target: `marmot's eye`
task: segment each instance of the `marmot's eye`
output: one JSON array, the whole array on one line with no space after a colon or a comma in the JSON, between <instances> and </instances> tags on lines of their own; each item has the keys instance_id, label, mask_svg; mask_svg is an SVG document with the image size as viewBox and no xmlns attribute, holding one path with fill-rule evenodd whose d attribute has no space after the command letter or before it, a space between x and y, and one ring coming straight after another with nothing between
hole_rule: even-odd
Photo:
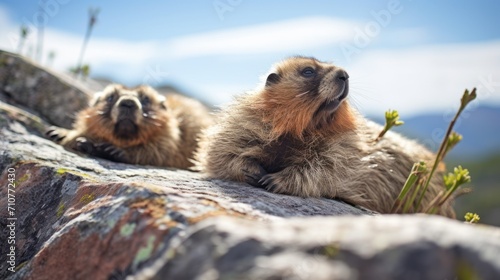
<instances>
[{"instance_id":1,"label":"marmot's eye","mask_svg":"<svg viewBox=\"0 0 500 280\"><path fill-rule=\"evenodd\" d=\"M303 76L308 78L311 77L315 75L315 71L314 69L310 67L307 67L303 69L301 73L302 75Z\"/></svg>"},{"instance_id":2,"label":"marmot's eye","mask_svg":"<svg viewBox=\"0 0 500 280\"><path fill-rule=\"evenodd\" d=\"M111 103L114 101L114 97L115 95L113 94L111 94L106 97L106 102Z\"/></svg>"},{"instance_id":3,"label":"marmot's eye","mask_svg":"<svg viewBox=\"0 0 500 280\"><path fill-rule=\"evenodd\" d=\"M147 96L142 96L141 95L140 100L143 106L150 104L151 101L149 97Z\"/></svg>"}]
</instances>

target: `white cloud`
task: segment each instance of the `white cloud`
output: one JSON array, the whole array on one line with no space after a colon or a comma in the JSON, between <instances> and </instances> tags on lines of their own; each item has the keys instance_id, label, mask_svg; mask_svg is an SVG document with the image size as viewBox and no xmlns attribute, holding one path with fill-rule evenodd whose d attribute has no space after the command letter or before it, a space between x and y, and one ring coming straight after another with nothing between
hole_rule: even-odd
<instances>
[{"instance_id":1,"label":"white cloud","mask_svg":"<svg viewBox=\"0 0 500 280\"><path fill-rule=\"evenodd\" d=\"M478 100L485 103L500 103L500 41L447 45L429 46L400 50L389 50L365 51L348 67L353 87L352 95L359 107L368 112L380 114L387 109L396 109L407 115L423 111L434 111L452 108L458 108L460 98L465 88L478 87ZM492 80L493 84L487 87L482 80Z\"/></svg>"},{"instance_id":2,"label":"white cloud","mask_svg":"<svg viewBox=\"0 0 500 280\"><path fill-rule=\"evenodd\" d=\"M249 82L245 84L235 84L230 82L226 84L218 83L210 83L204 84L198 88L194 88L196 91L204 93L204 99L212 102L217 106L223 106L230 103L234 100L233 96L239 95L252 90L257 86Z\"/></svg>"},{"instance_id":3,"label":"white cloud","mask_svg":"<svg viewBox=\"0 0 500 280\"><path fill-rule=\"evenodd\" d=\"M169 46L171 56L184 57L206 55L220 55L254 53L264 53L280 51L300 51L310 48L327 46L350 39L355 26L355 22L323 17L310 17L250 26L187 36L174 39Z\"/></svg>"},{"instance_id":4,"label":"white cloud","mask_svg":"<svg viewBox=\"0 0 500 280\"><path fill-rule=\"evenodd\" d=\"M131 42L123 40L94 38L90 39L85 55L82 63L91 65L92 71L118 78L123 81L129 80L136 81L146 75L150 62L162 55L157 50L157 42ZM45 66L48 62L48 52L54 52L55 56L54 63L50 66L59 71L65 72L72 67L76 66L83 40L83 36L78 36L49 28L45 30L43 50L43 54L41 64ZM12 51L17 51L17 47L19 36L15 31L18 28L11 28L6 32L0 34L0 49ZM36 38L36 32L33 33L28 38L23 49L23 54L32 58L35 56Z\"/></svg>"},{"instance_id":5,"label":"white cloud","mask_svg":"<svg viewBox=\"0 0 500 280\"><path fill-rule=\"evenodd\" d=\"M118 65L129 66L126 68L134 68L145 65L149 59L154 59L158 54L156 51L157 42L133 42L122 40L113 39L91 38L88 44L86 52L84 56L84 62L89 62L94 68L103 68L107 65ZM77 36L51 29L47 29L44 50L52 50L56 52L57 58L55 67L59 69L66 69L70 66L74 66L77 62L78 57L83 40L83 36ZM121 69L123 72L127 69Z\"/></svg>"},{"instance_id":6,"label":"white cloud","mask_svg":"<svg viewBox=\"0 0 500 280\"><path fill-rule=\"evenodd\" d=\"M0 48L8 50L15 50L18 45L19 33L18 35L19 29L14 27L14 25L12 22L6 9L5 9L0 6Z\"/></svg>"},{"instance_id":7,"label":"white cloud","mask_svg":"<svg viewBox=\"0 0 500 280\"><path fill-rule=\"evenodd\" d=\"M411 46L412 44L424 42L428 40L430 36L426 29L415 27L410 28L402 28L391 31L389 29L388 32L380 34L382 38L381 38L384 43L396 46L400 46L402 45L407 46Z\"/></svg>"},{"instance_id":8,"label":"white cloud","mask_svg":"<svg viewBox=\"0 0 500 280\"><path fill-rule=\"evenodd\" d=\"M299 52L310 48L328 46L350 38L355 23L348 21L322 17L309 17L252 26L184 36L175 38L169 41L134 42L114 39L91 38L84 60L88 62L94 67L99 67L105 65L126 65L128 69L146 68L148 61L180 59L211 55L218 55L260 53L283 51ZM44 53L55 51L57 58L54 67L59 70L67 69L75 64L78 56L83 39L83 33L80 36L46 28L44 38ZM0 5L0 32L0 48L15 51L19 37L19 29L18 25L9 20L8 13ZM36 43L36 31L33 30L24 46L24 54L33 54Z\"/></svg>"}]
</instances>

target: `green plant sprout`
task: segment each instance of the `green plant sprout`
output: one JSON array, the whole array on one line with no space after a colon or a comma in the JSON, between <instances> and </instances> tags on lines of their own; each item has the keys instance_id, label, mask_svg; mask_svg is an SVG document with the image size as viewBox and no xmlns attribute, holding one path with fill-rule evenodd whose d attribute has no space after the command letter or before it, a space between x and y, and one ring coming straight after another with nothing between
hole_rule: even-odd
<instances>
[{"instance_id":1,"label":"green plant sprout","mask_svg":"<svg viewBox=\"0 0 500 280\"><path fill-rule=\"evenodd\" d=\"M19 43L17 49L17 53L20 54L22 53L22 50L24 46L24 44L26 40L28 35L29 35L30 31L28 27L24 25L22 25L20 29L20 36Z\"/></svg>"},{"instance_id":2,"label":"green plant sprout","mask_svg":"<svg viewBox=\"0 0 500 280\"><path fill-rule=\"evenodd\" d=\"M87 64L86 64L82 66L81 70L81 74L82 74L84 79L87 79L90 74L90 66Z\"/></svg>"},{"instance_id":3,"label":"green plant sprout","mask_svg":"<svg viewBox=\"0 0 500 280\"><path fill-rule=\"evenodd\" d=\"M468 169L464 169L460 166L454 168L454 172L444 176L446 190L441 191L431 202L429 206L424 210L420 209L421 202L426 192L431 179L440 163L451 149L455 147L462 139L462 136L452 130L457 120L461 113L470 102L477 97L475 87L470 93L466 89L461 99L461 104L459 109L450 124L443 140L441 144L430 172L428 172L427 167L424 162L415 163L408 177L406 182L394 203L391 212L399 212L404 203L402 213L408 213L413 205L418 195L418 200L413 211L435 214L460 186L471 181ZM397 121L398 115L393 113L390 110L386 112L386 127L390 128L389 121L393 120ZM385 128L379 136L377 140L384 134ZM412 189L411 196L408 195Z\"/></svg>"},{"instance_id":4,"label":"green plant sprout","mask_svg":"<svg viewBox=\"0 0 500 280\"><path fill-rule=\"evenodd\" d=\"M445 158L449 151L455 147L462 139L463 138L462 135L459 134L455 132L452 132L450 136L448 137L448 141L446 149L444 152L443 158Z\"/></svg>"},{"instance_id":5,"label":"green plant sprout","mask_svg":"<svg viewBox=\"0 0 500 280\"><path fill-rule=\"evenodd\" d=\"M407 197L408 193L413 187L416 182L419 187L419 185L417 182L421 181L422 177L427 170L426 163L422 161L414 164L410 173L405 183L392 208L391 212L398 212L403 204L403 203ZM405 206L404 204L403 212L407 212L411 204L412 205L418 191L418 187L414 191L410 199L406 199Z\"/></svg>"},{"instance_id":6,"label":"green plant sprout","mask_svg":"<svg viewBox=\"0 0 500 280\"><path fill-rule=\"evenodd\" d=\"M399 114L397 110L389 110L385 112L385 121L386 119L385 125L383 129L380 133L375 140L376 142L380 140L386 133L388 131L394 126L399 126L404 124L404 122L400 120L399 119Z\"/></svg>"},{"instance_id":7,"label":"green plant sprout","mask_svg":"<svg viewBox=\"0 0 500 280\"><path fill-rule=\"evenodd\" d=\"M56 54L55 51L51 50L48 54L47 59L47 64L50 68L53 64L55 59Z\"/></svg>"},{"instance_id":8,"label":"green plant sprout","mask_svg":"<svg viewBox=\"0 0 500 280\"><path fill-rule=\"evenodd\" d=\"M453 146L457 144L457 136L450 137L452 134L452 130L458 118L467 105L477 97L476 88L473 88L472 92L470 92L466 89L461 99L461 104L458 110L453 119L450 123L444 138L441 144L435 159L434 163L430 172L425 181L422 192L416 205L416 209L419 209L424 196L430 182L439 164L444 158L445 154L450 150L448 147L450 144Z\"/></svg>"},{"instance_id":9,"label":"green plant sprout","mask_svg":"<svg viewBox=\"0 0 500 280\"><path fill-rule=\"evenodd\" d=\"M471 223L478 223L480 219L480 217L479 215L475 213L467 212L464 217L466 222Z\"/></svg>"},{"instance_id":10,"label":"green plant sprout","mask_svg":"<svg viewBox=\"0 0 500 280\"><path fill-rule=\"evenodd\" d=\"M446 192L442 191L437 196L431 203L424 212L431 214L435 214L437 211L461 185L468 183L472 180L467 169L464 169L460 166L454 168L454 172L444 176L444 181L446 188Z\"/></svg>"},{"instance_id":11,"label":"green plant sprout","mask_svg":"<svg viewBox=\"0 0 500 280\"><path fill-rule=\"evenodd\" d=\"M73 67L75 68L71 68L68 70L76 76L83 75L81 76L85 79L87 79L90 74L90 67L88 64L84 64L86 65L83 65L79 68Z\"/></svg>"}]
</instances>

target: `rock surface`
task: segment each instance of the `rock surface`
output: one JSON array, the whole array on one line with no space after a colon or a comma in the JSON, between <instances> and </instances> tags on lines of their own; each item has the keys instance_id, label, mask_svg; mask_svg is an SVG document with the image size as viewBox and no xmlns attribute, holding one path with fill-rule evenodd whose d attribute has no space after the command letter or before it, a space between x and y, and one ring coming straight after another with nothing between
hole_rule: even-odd
<instances>
[{"instance_id":1,"label":"rock surface","mask_svg":"<svg viewBox=\"0 0 500 280\"><path fill-rule=\"evenodd\" d=\"M489 226L476 226L436 216L416 215L409 216L384 215L373 217L368 216L360 217L295 218L264 223L237 219L224 218L203 222L189 230L188 235L174 242L171 250L159 261L162 265L159 270L157 266L145 271L141 275L161 279L352 279L499 279L500 267L500 230Z\"/></svg>"},{"instance_id":2,"label":"rock surface","mask_svg":"<svg viewBox=\"0 0 500 280\"><path fill-rule=\"evenodd\" d=\"M43 132L53 119L28 104L41 118L16 107L0 102L0 241L0 279L154 279L455 279L500 279L500 228L465 224L439 217L425 216L372 215L369 211L356 208L339 201L324 199L308 199L272 194L244 184L204 179L201 173L121 164L74 154L43 138ZM13 272L9 270L12 251L7 240L15 240ZM73 105L63 104L59 112L74 112ZM16 186L9 195L9 178ZM51 87L62 88L66 87L53 81ZM55 97L65 91L51 93Z\"/></svg>"},{"instance_id":3,"label":"rock surface","mask_svg":"<svg viewBox=\"0 0 500 280\"><path fill-rule=\"evenodd\" d=\"M55 73L36 64L30 60L21 56L0 50L0 99L17 103L30 109L54 124L61 127L70 128L73 122L75 112L76 112L87 106L91 91L87 90L84 86L70 77L60 74Z\"/></svg>"}]
</instances>

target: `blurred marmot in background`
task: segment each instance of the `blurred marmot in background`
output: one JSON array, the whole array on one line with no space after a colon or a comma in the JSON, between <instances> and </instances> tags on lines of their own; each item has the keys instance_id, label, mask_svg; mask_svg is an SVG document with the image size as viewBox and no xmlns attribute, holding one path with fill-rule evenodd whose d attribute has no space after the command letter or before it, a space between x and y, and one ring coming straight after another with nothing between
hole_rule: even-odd
<instances>
[{"instance_id":1,"label":"blurred marmot in background","mask_svg":"<svg viewBox=\"0 0 500 280\"><path fill-rule=\"evenodd\" d=\"M420 145L393 132L389 132L378 142L374 142L383 127L367 120L354 110L346 100L349 90L349 76L344 69L307 57L292 57L276 65L261 88L237 98L236 102L219 113L218 123L206 131L197 154L198 168L207 173L210 177L245 182L272 192L305 197L319 197L336 198L383 213L389 213L393 203L403 186L414 163L422 160L429 163L434 159L433 154ZM438 171L422 203L425 208L444 186ZM454 211L449 204L443 206L439 214L454 218Z\"/></svg>"},{"instance_id":2,"label":"blurred marmot in background","mask_svg":"<svg viewBox=\"0 0 500 280\"><path fill-rule=\"evenodd\" d=\"M102 92L96 93L90 107L78 113L73 130L66 130L55 127L46 133L50 138L67 148L95 156L126 163L181 168L186 169L193 165L191 161L198 144L197 143L200 131L211 123L211 117L206 107L197 101L180 95L170 95L166 97L157 93L154 89L148 86L141 86L130 89L118 84L113 84L106 87Z\"/></svg>"}]
</instances>

